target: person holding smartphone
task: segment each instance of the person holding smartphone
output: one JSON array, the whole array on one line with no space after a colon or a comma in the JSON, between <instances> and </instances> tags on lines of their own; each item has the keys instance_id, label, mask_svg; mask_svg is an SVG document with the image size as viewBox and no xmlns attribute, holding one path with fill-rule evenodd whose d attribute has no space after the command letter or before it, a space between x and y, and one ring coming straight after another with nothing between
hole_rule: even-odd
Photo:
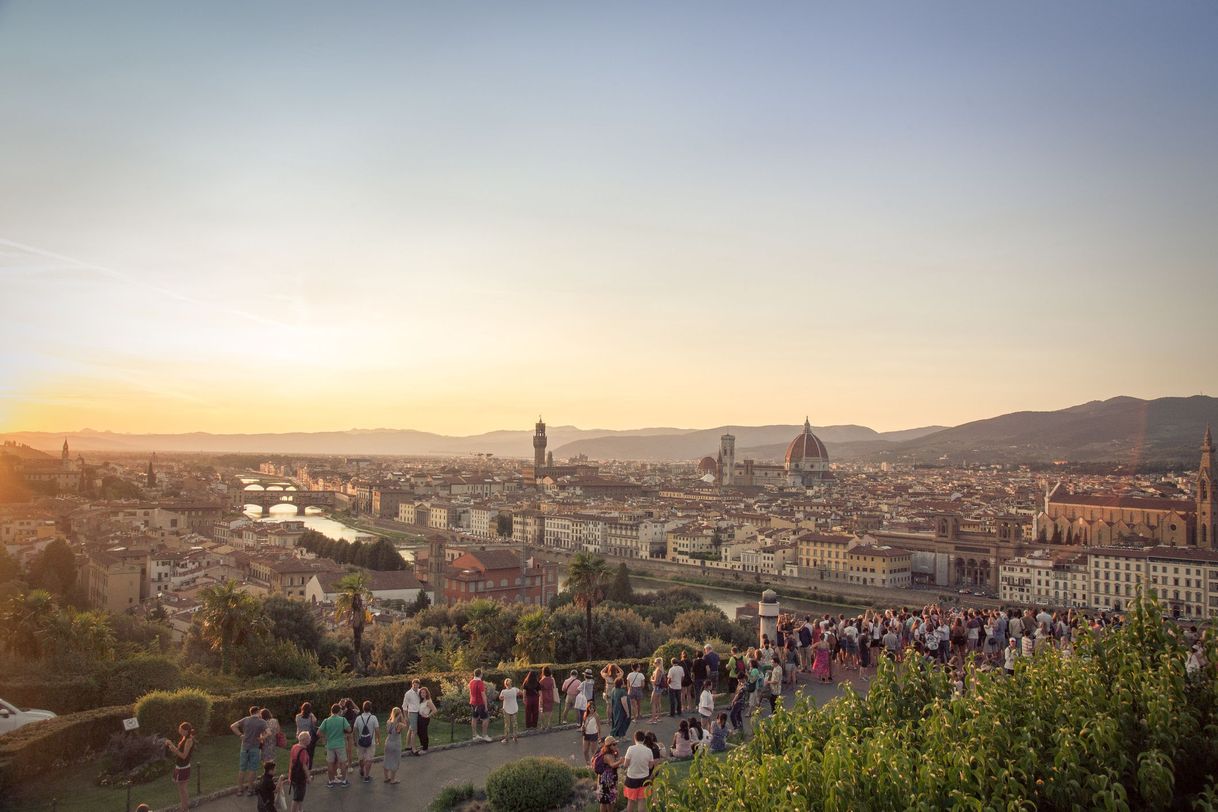
<instances>
[{"instance_id":1,"label":"person holding smartphone","mask_svg":"<svg viewBox=\"0 0 1218 812\"><path fill-rule=\"evenodd\" d=\"M172 774L172 779L178 789L181 812L188 812L190 807L188 793L188 784L191 773L191 759L195 742L195 730L190 723L183 721L179 726L178 731L180 738L176 745L167 739L163 740L166 748L174 760L174 768Z\"/></svg>"}]
</instances>

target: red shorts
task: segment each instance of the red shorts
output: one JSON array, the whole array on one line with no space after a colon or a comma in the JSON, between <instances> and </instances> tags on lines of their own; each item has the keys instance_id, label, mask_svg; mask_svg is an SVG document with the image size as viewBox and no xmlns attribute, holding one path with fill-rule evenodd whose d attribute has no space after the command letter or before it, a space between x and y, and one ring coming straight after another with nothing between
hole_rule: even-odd
<instances>
[{"instance_id":1,"label":"red shorts","mask_svg":"<svg viewBox=\"0 0 1218 812\"><path fill-rule=\"evenodd\" d=\"M623 791L625 796L629 800L640 800L645 799L649 796L651 788L649 784L637 788L625 787Z\"/></svg>"}]
</instances>

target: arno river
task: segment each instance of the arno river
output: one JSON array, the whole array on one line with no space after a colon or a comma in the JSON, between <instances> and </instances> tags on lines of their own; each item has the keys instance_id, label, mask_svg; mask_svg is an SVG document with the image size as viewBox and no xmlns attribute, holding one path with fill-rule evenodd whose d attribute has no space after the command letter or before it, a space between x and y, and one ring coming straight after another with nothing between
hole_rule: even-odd
<instances>
[{"instance_id":1,"label":"arno river","mask_svg":"<svg viewBox=\"0 0 1218 812\"><path fill-rule=\"evenodd\" d=\"M263 520L276 522L295 520L303 521L305 526L330 538L351 541L361 536L371 536L368 532L355 529L322 515L307 513L303 517L292 513L275 513ZM696 585L689 587L696 590L709 602L721 609L730 618L735 618L735 609L746 603L758 600L765 585L754 585L738 590ZM849 611L846 607L792 599L782 599L782 609L811 614L836 613ZM676 585L672 581L636 576L630 578L636 591L647 593ZM400 551L406 560L414 560L411 549L404 549ZM252 518L263 519L260 514L254 512L246 514ZM565 583L565 575L560 577L560 587Z\"/></svg>"}]
</instances>

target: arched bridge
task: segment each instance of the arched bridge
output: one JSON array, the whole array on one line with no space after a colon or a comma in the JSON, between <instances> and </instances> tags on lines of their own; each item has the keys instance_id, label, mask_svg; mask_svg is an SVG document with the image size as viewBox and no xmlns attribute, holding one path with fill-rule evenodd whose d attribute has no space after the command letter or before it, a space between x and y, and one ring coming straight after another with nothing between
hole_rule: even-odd
<instances>
[{"instance_id":1,"label":"arched bridge","mask_svg":"<svg viewBox=\"0 0 1218 812\"><path fill-rule=\"evenodd\" d=\"M297 512L303 514L305 508L309 506L335 508L336 491L269 490L255 490L241 490L240 497L243 505L257 505L262 508L264 514L269 512L270 508L280 505L292 505L297 508Z\"/></svg>"}]
</instances>

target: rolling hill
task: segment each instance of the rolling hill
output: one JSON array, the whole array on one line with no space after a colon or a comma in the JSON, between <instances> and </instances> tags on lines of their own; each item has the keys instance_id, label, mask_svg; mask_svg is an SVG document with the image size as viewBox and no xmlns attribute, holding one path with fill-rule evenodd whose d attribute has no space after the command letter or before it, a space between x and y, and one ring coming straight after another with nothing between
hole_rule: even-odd
<instances>
[{"instance_id":1,"label":"rolling hill","mask_svg":"<svg viewBox=\"0 0 1218 812\"><path fill-rule=\"evenodd\" d=\"M1115 462L1133 464L1195 464L1205 426L1218 423L1218 399L1204 396L1158 398L1150 401L1126 396L1091 402L1059 410L1039 412L1023 411L968 423L880 449L869 455L872 459L933 462L945 456L949 462L1048 462L1062 459L1073 462Z\"/></svg>"},{"instance_id":2,"label":"rolling hill","mask_svg":"<svg viewBox=\"0 0 1218 812\"><path fill-rule=\"evenodd\" d=\"M1204 426L1218 423L1218 398L1197 396L1148 399L1117 397L1053 411L1020 411L944 429L936 426L882 433L858 424L814 428L834 460L972 463L1103 462L1195 465ZM0 438L56 453L66 436L74 452L190 452L335 455L454 456L482 453L530 459L532 430L496 431L470 436L450 436L405 429L356 429L347 431L250 434L124 434L87 430L67 433L24 432L1 434ZM737 459L781 460L788 442L802 429L799 425L725 426L701 430L661 427L621 431L548 426L549 446L559 460L582 454L594 460L691 461L717 452L720 435L729 432L736 437Z\"/></svg>"}]
</instances>

